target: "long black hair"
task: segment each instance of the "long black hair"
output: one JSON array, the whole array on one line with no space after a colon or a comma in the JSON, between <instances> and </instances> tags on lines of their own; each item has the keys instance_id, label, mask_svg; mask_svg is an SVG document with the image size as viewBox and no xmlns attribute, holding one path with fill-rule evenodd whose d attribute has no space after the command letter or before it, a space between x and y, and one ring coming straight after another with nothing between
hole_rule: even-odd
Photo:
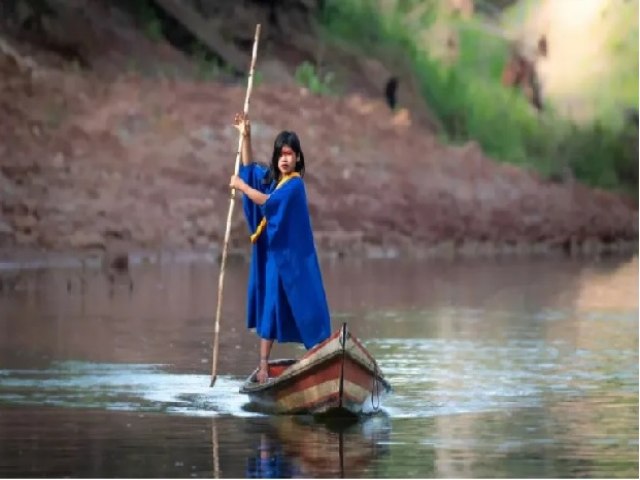
<instances>
[{"instance_id":1,"label":"long black hair","mask_svg":"<svg viewBox=\"0 0 640 480\"><path fill-rule=\"evenodd\" d=\"M269 173L265 179L266 183L270 183L274 181L277 183L280 179L281 174L278 168L278 161L281 155L282 147L287 146L292 149L296 156L295 172L299 173L301 177L304 176L305 166L304 155L301 146L299 138L295 132L291 131L283 131L279 133L274 142L274 146Z\"/></svg>"}]
</instances>

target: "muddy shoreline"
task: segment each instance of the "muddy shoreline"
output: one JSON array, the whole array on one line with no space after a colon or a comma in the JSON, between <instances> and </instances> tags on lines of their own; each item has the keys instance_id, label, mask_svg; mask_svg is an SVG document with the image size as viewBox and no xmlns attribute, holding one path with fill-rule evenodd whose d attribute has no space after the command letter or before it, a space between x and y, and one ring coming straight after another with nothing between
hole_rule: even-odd
<instances>
[{"instance_id":1,"label":"muddy shoreline","mask_svg":"<svg viewBox=\"0 0 640 480\"><path fill-rule=\"evenodd\" d=\"M485 245L470 243L457 246L449 243L427 248L414 248L409 250L391 246L387 248L372 247L357 251L351 250L348 254L341 250L317 249L320 259L326 261L373 261L378 260L459 261L519 259L552 258L594 259L603 258L629 259L638 255L638 242L629 241L606 244L595 242L552 248L544 244L496 245ZM220 264L221 250L217 245L210 249L173 250L169 249L149 249L143 250L134 248L108 252L103 250L51 250L24 248L0 248L0 271L58 268L92 268L105 270L118 269L117 262L126 257L127 268L143 264L202 263ZM238 263L249 264L251 252L250 248L229 250L227 264Z\"/></svg>"},{"instance_id":2,"label":"muddy shoreline","mask_svg":"<svg viewBox=\"0 0 640 480\"><path fill-rule=\"evenodd\" d=\"M6 84L0 91L0 105L12 105L0 111L3 141L0 145L0 251L103 252L111 256L132 251L217 251L223 238L229 203L229 182L237 146L237 132L230 124L244 97L244 86L185 80L160 80L125 74L108 81L92 73L50 69L33 76L0 61ZM254 159L263 162L270 157L273 139L281 129L294 129L301 138L307 166L304 179L316 243L322 256L376 258L411 257L415 258L561 254L594 256L638 250L638 201L620 194L590 188L574 181L554 182L523 168L499 163L485 155L477 144L447 145L402 109L392 113L383 100L353 93L339 98L314 95L300 87L264 84L255 89L251 107ZM235 256L246 256L249 250L247 230L239 201L232 218L230 247Z\"/></svg>"}]
</instances>

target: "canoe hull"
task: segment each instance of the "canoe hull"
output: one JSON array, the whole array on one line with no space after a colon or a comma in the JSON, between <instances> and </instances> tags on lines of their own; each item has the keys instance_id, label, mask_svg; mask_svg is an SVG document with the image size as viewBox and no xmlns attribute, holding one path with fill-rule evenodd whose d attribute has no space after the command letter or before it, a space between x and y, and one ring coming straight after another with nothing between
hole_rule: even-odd
<instances>
[{"instance_id":1,"label":"canoe hull","mask_svg":"<svg viewBox=\"0 0 640 480\"><path fill-rule=\"evenodd\" d=\"M321 415L325 414L348 415L358 415L370 411L375 411L379 405L381 396L390 390L390 386L383 376L374 359L361 343L344 326L328 339L315 347L299 360L277 360L270 362L270 380L263 385L256 382L257 370L247 379L239 391L247 394L254 405L265 411L276 413Z\"/></svg>"}]
</instances>

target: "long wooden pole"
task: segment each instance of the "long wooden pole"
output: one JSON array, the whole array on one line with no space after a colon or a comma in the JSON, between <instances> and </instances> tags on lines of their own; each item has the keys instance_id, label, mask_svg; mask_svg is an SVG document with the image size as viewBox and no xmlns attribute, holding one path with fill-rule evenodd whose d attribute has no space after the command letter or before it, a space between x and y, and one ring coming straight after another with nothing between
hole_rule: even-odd
<instances>
[{"instance_id":1,"label":"long wooden pole","mask_svg":"<svg viewBox=\"0 0 640 480\"><path fill-rule=\"evenodd\" d=\"M223 301L223 294L224 278L233 211L235 203L236 190L232 189L226 225L220 268L218 287L217 305L214 332L213 349L211 381L210 387L214 386L217 375L217 367L219 343L220 320ZM257 23L254 40L248 82L243 111L246 117L249 110L249 104L252 91L255 66L261 25ZM234 170L234 174L238 175L242 147L244 139L242 132L240 132Z\"/></svg>"}]
</instances>

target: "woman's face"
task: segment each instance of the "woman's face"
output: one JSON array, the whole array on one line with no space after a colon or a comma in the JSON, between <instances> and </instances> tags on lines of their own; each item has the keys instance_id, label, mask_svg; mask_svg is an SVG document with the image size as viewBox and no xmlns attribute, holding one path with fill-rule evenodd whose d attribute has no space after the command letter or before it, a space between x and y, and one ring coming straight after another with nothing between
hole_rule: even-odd
<instances>
[{"instance_id":1,"label":"woman's face","mask_svg":"<svg viewBox=\"0 0 640 480\"><path fill-rule=\"evenodd\" d=\"M295 152L288 145L284 145L281 150L279 159L278 160L278 168L281 174L286 175L291 173L295 171L296 161L297 160Z\"/></svg>"}]
</instances>

